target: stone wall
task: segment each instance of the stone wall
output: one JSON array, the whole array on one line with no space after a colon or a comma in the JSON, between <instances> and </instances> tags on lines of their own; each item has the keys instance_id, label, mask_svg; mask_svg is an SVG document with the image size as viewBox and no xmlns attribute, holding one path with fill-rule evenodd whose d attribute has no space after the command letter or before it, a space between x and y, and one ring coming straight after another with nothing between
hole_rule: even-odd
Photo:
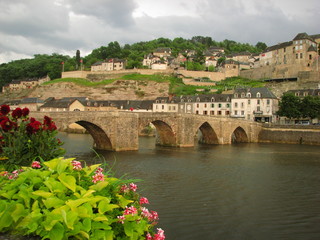
<instances>
[{"instance_id":1,"label":"stone wall","mask_svg":"<svg viewBox=\"0 0 320 240\"><path fill-rule=\"evenodd\" d=\"M278 143L299 144L320 145L320 128L311 126L309 127L300 128L292 126L290 127L286 126L288 127L283 126L285 127L269 128L263 128L260 133L259 136L259 142L268 143Z\"/></svg>"}]
</instances>

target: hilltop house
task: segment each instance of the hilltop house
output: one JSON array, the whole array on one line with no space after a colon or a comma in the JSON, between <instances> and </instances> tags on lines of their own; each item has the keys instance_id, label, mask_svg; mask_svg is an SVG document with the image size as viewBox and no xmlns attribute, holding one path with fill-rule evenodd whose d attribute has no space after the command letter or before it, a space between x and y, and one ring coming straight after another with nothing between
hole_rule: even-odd
<instances>
[{"instance_id":1,"label":"hilltop house","mask_svg":"<svg viewBox=\"0 0 320 240\"><path fill-rule=\"evenodd\" d=\"M126 61L121 59L115 58L109 58L104 61L100 61L95 63L91 66L91 70L92 72L107 71L114 71L121 70L125 69L126 63Z\"/></svg>"},{"instance_id":2,"label":"hilltop house","mask_svg":"<svg viewBox=\"0 0 320 240\"><path fill-rule=\"evenodd\" d=\"M48 76L41 78L36 78L20 80L14 80L10 83L3 86L2 92L9 92L16 91L24 89L30 89L45 82L50 81L50 77Z\"/></svg>"}]
</instances>

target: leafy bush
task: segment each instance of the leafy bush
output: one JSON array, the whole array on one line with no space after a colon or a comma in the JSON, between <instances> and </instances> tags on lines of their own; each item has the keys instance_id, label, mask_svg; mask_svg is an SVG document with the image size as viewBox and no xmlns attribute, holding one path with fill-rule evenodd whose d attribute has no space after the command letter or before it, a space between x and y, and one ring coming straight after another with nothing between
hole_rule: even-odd
<instances>
[{"instance_id":1,"label":"leafy bush","mask_svg":"<svg viewBox=\"0 0 320 240\"><path fill-rule=\"evenodd\" d=\"M8 232L18 234L39 236L43 239L52 239L56 240L73 238L78 239L138 239L161 240L165 239L163 230L159 228L156 234L153 229L158 219L158 214L142 206L149 203L147 198L140 197L136 191L138 186L133 183L110 176L101 168L99 164L90 166L82 167L80 162L73 159L57 158L43 163L43 167L39 162L33 162L31 167L24 168L23 172L16 171L12 173L4 172L0 178L0 232Z\"/></svg>"},{"instance_id":2,"label":"leafy bush","mask_svg":"<svg viewBox=\"0 0 320 240\"><path fill-rule=\"evenodd\" d=\"M20 109L22 108L17 108L11 112L9 105L2 105L0 108L0 132L1 136L0 149L0 164L2 164L5 169L12 170L21 166L30 166L31 162L37 158L45 160L49 160L61 156L66 152L60 147L63 143L55 137L58 132L55 124L50 117L45 116L42 123L33 118L29 118L29 108Z\"/></svg>"}]
</instances>

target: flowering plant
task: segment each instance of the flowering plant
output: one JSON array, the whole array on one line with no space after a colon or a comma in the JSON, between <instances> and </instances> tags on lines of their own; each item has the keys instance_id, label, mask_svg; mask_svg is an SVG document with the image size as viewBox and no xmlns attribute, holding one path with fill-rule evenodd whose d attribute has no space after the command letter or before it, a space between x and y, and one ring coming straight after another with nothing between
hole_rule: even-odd
<instances>
[{"instance_id":1,"label":"flowering plant","mask_svg":"<svg viewBox=\"0 0 320 240\"><path fill-rule=\"evenodd\" d=\"M65 239L130 239L165 240L164 230L158 228L155 233L154 228L158 220L158 213L149 210L144 206L149 203L147 198L138 196L137 185L130 180L126 180L115 178L101 168L99 164L95 165L82 167L81 162L70 159L57 158L46 162L33 162L30 167L25 168L22 172L9 173L5 171L0 178L0 232L10 232L24 235L28 234L39 236L43 239L52 239L56 240Z\"/></svg>"},{"instance_id":2,"label":"flowering plant","mask_svg":"<svg viewBox=\"0 0 320 240\"><path fill-rule=\"evenodd\" d=\"M1 161L0 162L6 170L12 170L19 166L30 166L31 162L37 158L45 160L49 160L63 155L65 151L61 148L62 142L55 137L58 132L55 124L50 117L45 116L42 123L31 117L29 117L29 108L17 108L11 112L9 105L2 105L0 108L0 157Z\"/></svg>"}]
</instances>

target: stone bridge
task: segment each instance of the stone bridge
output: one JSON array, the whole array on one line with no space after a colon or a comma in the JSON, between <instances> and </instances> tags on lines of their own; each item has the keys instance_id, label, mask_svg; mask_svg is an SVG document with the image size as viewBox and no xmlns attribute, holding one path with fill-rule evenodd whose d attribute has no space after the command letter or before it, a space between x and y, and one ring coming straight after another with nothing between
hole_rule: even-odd
<instances>
[{"instance_id":1,"label":"stone bridge","mask_svg":"<svg viewBox=\"0 0 320 240\"><path fill-rule=\"evenodd\" d=\"M32 112L31 116L39 120L46 116L52 117L60 131L66 130L70 124L77 123L86 129L92 135L94 142L94 147L98 149L116 151L139 150L138 141L139 133L147 126L151 123L155 126L157 134L157 144L164 146L179 147L193 147L197 137L200 142L206 144L230 144L233 142L258 142L258 137L262 128L261 124L240 119L217 117L201 115L181 114L174 113L132 112L117 111L102 112L76 111L74 112Z\"/></svg>"}]
</instances>

